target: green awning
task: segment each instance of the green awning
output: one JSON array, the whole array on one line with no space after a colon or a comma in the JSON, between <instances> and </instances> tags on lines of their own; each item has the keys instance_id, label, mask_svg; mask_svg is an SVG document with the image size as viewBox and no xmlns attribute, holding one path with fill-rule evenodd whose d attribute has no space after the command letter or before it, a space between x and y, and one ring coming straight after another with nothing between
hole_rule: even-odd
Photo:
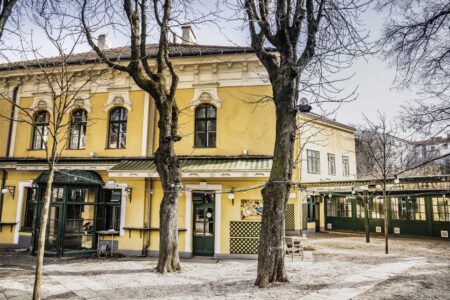
<instances>
[{"instance_id":1,"label":"green awning","mask_svg":"<svg viewBox=\"0 0 450 300\"><path fill-rule=\"evenodd\" d=\"M91 171L81 170L61 170L59 171L55 171L54 177L53 184L77 185L90 186L103 186L104 183L100 175L95 172ZM36 178L34 182L41 185L46 185L48 180L49 171L45 171Z\"/></svg>"},{"instance_id":2,"label":"green awning","mask_svg":"<svg viewBox=\"0 0 450 300\"><path fill-rule=\"evenodd\" d=\"M243 177L252 176L252 174L261 177L266 177L272 166L272 158L190 158L188 159L180 159L180 163L183 176L189 176L193 177L210 175L214 173L225 176L234 177L234 176ZM126 177L130 176L145 177L158 177L156 167L153 160L125 160L115 166L109 170L111 176L120 176L125 175Z\"/></svg>"}]
</instances>

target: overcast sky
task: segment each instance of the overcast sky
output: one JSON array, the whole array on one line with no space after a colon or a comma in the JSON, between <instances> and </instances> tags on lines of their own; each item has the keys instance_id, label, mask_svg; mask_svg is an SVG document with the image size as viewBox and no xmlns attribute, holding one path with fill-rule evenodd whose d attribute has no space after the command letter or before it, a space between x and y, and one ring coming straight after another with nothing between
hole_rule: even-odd
<instances>
[{"instance_id":1,"label":"overcast sky","mask_svg":"<svg viewBox=\"0 0 450 300\"><path fill-rule=\"evenodd\" d=\"M356 101L349 103L344 103L339 109L333 117L338 121L348 124L359 124L363 122L363 113L370 118L375 118L378 110L384 112L389 118L393 120L401 113L400 107L408 101L415 98L415 90L408 91L395 89L393 83L395 76L395 70L391 68L379 57L367 57L367 59L360 59L355 62L351 69L346 71L346 74L354 74L354 77L348 80L344 85L347 89L347 93L357 87L357 91L359 95ZM247 32L247 28L241 26L241 21L232 22L224 21L216 26L211 24L195 26L195 31L197 38L197 43L202 44L227 45L235 44L245 46L249 46L249 40ZM370 31L371 40L375 40L379 36L382 26L382 22L386 19L381 15L373 10L369 10L363 15L362 20ZM55 55L51 47L39 33L34 29L34 38L35 44L40 44L40 53L44 53L50 56ZM108 33L111 39L112 47L121 46L127 44L127 39ZM206 8L211 5L211 2L203 0L203 4ZM31 30L32 25L26 24L26 30ZM86 46L79 49L88 49ZM8 41L13 43L13 39ZM317 114L321 112L316 110Z\"/></svg>"}]
</instances>

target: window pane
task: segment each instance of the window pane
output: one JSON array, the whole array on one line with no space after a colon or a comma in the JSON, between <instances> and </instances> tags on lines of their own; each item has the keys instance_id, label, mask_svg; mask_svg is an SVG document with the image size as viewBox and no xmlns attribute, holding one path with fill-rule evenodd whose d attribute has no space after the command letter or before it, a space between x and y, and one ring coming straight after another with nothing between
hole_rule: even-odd
<instances>
[{"instance_id":1,"label":"window pane","mask_svg":"<svg viewBox=\"0 0 450 300\"><path fill-rule=\"evenodd\" d=\"M214 120L208 120L207 123L207 130L210 131L216 131L216 121Z\"/></svg>"},{"instance_id":2,"label":"window pane","mask_svg":"<svg viewBox=\"0 0 450 300\"><path fill-rule=\"evenodd\" d=\"M450 222L450 209L449 200L448 198L440 197L433 197L432 199L433 211L433 220L436 221Z\"/></svg>"},{"instance_id":3,"label":"window pane","mask_svg":"<svg viewBox=\"0 0 450 300\"><path fill-rule=\"evenodd\" d=\"M116 121L120 120L120 118L121 114L120 109L115 109L111 112L110 119L112 121Z\"/></svg>"},{"instance_id":4,"label":"window pane","mask_svg":"<svg viewBox=\"0 0 450 300\"><path fill-rule=\"evenodd\" d=\"M206 116L206 108L203 104L202 106L199 106L196 110L196 118L205 118Z\"/></svg>"},{"instance_id":5,"label":"window pane","mask_svg":"<svg viewBox=\"0 0 450 300\"><path fill-rule=\"evenodd\" d=\"M383 198L374 198L372 201L371 214L371 218L376 219L383 219L384 217L384 202Z\"/></svg>"},{"instance_id":6,"label":"window pane","mask_svg":"<svg viewBox=\"0 0 450 300\"><path fill-rule=\"evenodd\" d=\"M195 131L198 132L205 132L206 130L205 122L203 121L197 121L195 124Z\"/></svg>"},{"instance_id":7,"label":"window pane","mask_svg":"<svg viewBox=\"0 0 450 300\"><path fill-rule=\"evenodd\" d=\"M120 142L119 147L121 148L125 148L126 146L126 132L122 132L120 135Z\"/></svg>"},{"instance_id":8,"label":"window pane","mask_svg":"<svg viewBox=\"0 0 450 300\"><path fill-rule=\"evenodd\" d=\"M196 133L196 145L194 146L199 147L206 147L206 134L204 133Z\"/></svg>"},{"instance_id":9,"label":"window pane","mask_svg":"<svg viewBox=\"0 0 450 300\"><path fill-rule=\"evenodd\" d=\"M208 105L208 118L215 118L216 116L216 108L214 106L210 105Z\"/></svg>"},{"instance_id":10,"label":"window pane","mask_svg":"<svg viewBox=\"0 0 450 300\"><path fill-rule=\"evenodd\" d=\"M216 133L214 132L210 132L212 133L208 133L208 142L207 147L215 147L216 143Z\"/></svg>"}]
</instances>

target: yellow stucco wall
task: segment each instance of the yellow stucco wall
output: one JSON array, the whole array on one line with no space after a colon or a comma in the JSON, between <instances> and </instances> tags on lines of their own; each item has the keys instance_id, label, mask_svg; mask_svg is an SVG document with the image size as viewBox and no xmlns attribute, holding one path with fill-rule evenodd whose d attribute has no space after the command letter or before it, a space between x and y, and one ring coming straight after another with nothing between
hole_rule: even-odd
<instances>
[{"instance_id":1,"label":"yellow stucco wall","mask_svg":"<svg viewBox=\"0 0 450 300\"><path fill-rule=\"evenodd\" d=\"M249 155L272 155L275 134L274 107L272 103L262 103L258 104L254 103L262 98L263 96L271 93L269 86L250 86L246 87L217 87L218 95L222 102L221 106L217 108L217 140L215 148L194 148L194 108L189 107L189 103L192 99L194 94L194 89L181 89L177 91L178 106L182 110L180 114L179 127L179 133L182 137L182 140L176 144L175 150L178 155L242 155L243 149L247 149ZM157 147L158 141L158 130L156 130L155 137L155 144Z\"/></svg>"},{"instance_id":2,"label":"yellow stucco wall","mask_svg":"<svg viewBox=\"0 0 450 300\"><path fill-rule=\"evenodd\" d=\"M88 123L86 141L86 148L79 150L72 150L68 149L66 144L67 134L63 132L59 139L61 147L66 146L62 154L63 156L74 157L89 157L90 152L95 152L98 157L139 156L141 152L142 134L144 111L144 91L131 91L130 98L133 104L132 110L128 112L126 149L107 149L109 111L104 112L104 105L107 101L108 93L101 93L91 94L92 111L88 115ZM32 126L26 123L19 123L17 126L17 133L14 152L14 157L45 157L45 150L31 150L32 136ZM20 98L20 105L24 107L30 107L33 102L33 98ZM68 120L70 114L67 114L63 122L65 124Z\"/></svg>"}]
</instances>

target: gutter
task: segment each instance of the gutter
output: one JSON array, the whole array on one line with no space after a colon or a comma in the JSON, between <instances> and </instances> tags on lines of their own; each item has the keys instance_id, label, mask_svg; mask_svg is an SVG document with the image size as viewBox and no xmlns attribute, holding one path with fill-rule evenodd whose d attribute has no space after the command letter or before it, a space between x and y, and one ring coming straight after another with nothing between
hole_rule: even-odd
<instances>
[{"instance_id":1,"label":"gutter","mask_svg":"<svg viewBox=\"0 0 450 300\"><path fill-rule=\"evenodd\" d=\"M9 157L11 146L12 135L14 118L15 113L18 90L20 85L17 85L13 90L11 109L9 122L8 137L7 136L6 150L5 157ZM0 192L0 222L2 219L3 205L4 195L2 192L6 185L6 181L8 176L8 172L4 169L2 169L2 182Z\"/></svg>"}]
</instances>

